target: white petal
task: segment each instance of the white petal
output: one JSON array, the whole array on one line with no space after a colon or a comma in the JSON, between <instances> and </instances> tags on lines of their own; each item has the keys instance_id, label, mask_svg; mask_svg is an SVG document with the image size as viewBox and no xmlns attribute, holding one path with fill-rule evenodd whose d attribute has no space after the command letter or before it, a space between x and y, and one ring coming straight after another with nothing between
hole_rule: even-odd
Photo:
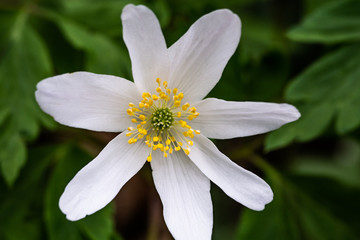
<instances>
[{"instance_id":1,"label":"white petal","mask_svg":"<svg viewBox=\"0 0 360 240\"><path fill-rule=\"evenodd\" d=\"M259 211L264 209L264 205L272 201L273 197L272 191L268 184L256 175L244 169L233 162L218 150L214 144L207 138L201 135L196 135L194 139L194 144L191 148L189 156L190 158L207 177L217 185L229 196L240 203L251 209Z\"/></svg>"},{"instance_id":2,"label":"white petal","mask_svg":"<svg viewBox=\"0 0 360 240\"><path fill-rule=\"evenodd\" d=\"M74 221L78 220L99 210L106 206L117 194L122 187L133 175L139 171L144 164L149 153L149 148L144 144L139 142L135 144L127 144L128 137L123 133L111 141L101 152L98 156L78 172L66 187L64 192L61 197L59 203L60 208L70 221Z\"/></svg>"},{"instance_id":3,"label":"white petal","mask_svg":"<svg viewBox=\"0 0 360 240\"><path fill-rule=\"evenodd\" d=\"M155 185L164 206L164 217L167 225L174 238L178 240L190 240L194 239L201 240L210 240L212 229L212 205L210 193L210 181L190 160L182 151L171 154L165 159L159 151L155 151L153 157L151 164Z\"/></svg>"},{"instance_id":4,"label":"white petal","mask_svg":"<svg viewBox=\"0 0 360 240\"><path fill-rule=\"evenodd\" d=\"M107 75L96 74L85 72L75 72L52 77L46 79L37 84L36 99L43 111L53 116L55 120L62 124L74 127L98 131L106 131L117 132L122 131L128 127L131 123L130 119L126 112L129 102L137 102L142 98L134 83L118 77Z\"/></svg>"},{"instance_id":5,"label":"white petal","mask_svg":"<svg viewBox=\"0 0 360 240\"><path fill-rule=\"evenodd\" d=\"M233 54L239 42L240 36L241 25L239 17L228 10L217 10L202 17L192 25L185 35L179 39L176 43L169 48L169 59L171 59L171 66L169 78L169 85L171 88L175 87L184 92L187 101L195 100L199 100L205 97L208 93L216 84L219 80L221 76L225 66L230 58Z\"/></svg>"},{"instance_id":6,"label":"white petal","mask_svg":"<svg viewBox=\"0 0 360 240\"><path fill-rule=\"evenodd\" d=\"M297 120L300 116L300 114L294 106L287 104L282 104L258 102L232 102L213 98L209 98L194 104L200 114L197 118L188 123L192 126L192 128L200 130L202 134L210 138L221 139L240 137L249 136L264 133L278 128L287 123Z\"/></svg>"},{"instance_id":7,"label":"white petal","mask_svg":"<svg viewBox=\"0 0 360 240\"><path fill-rule=\"evenodd\" d=\"M156 78L165 78L161 73L165 67L163 64L166 51L166 43L162 33L160 25L154 13L146 7L141 5L137 6L130 4L124 7L121 17L123 26L123 37L129 52L132 64L132 70L135 83L143 88L143 90L152 91L156 89Z\"/></svg>"}]
</instances>

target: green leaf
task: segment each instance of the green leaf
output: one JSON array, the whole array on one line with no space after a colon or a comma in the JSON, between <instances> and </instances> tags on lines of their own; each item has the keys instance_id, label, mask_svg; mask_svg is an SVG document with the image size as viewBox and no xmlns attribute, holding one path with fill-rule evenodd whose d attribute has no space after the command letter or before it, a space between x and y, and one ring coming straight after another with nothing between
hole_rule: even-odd
<instances>
[{"instance_id":1,"label":"green leaf","mask_svg":"<svg viewBox=\"0 0 360 240\"><path fill-rule=\"evenodd\" d=\"M356 141L350 140L342 140L335 149L334 156L328 157L329 156L316 155L312 154L302 155L297 156L295 162L291 166L291 171L295 173L303 176L307 176L326 177L335 180L344 185L346 185L352 188L356 188L360 189L360 145Z\"/></svg>"},{"instance_id":2,"label":"green leaf","mask_svg":"<svg viewBox=\"0 0 360 240\"><path fill-rule=\"evenodd\" d=\"M279 35L277 30L272 21L268 19L260 19L252 14L252 16L245 12L241 16L242 25L245 27L242 30L242 36L240 44L240 56L244 62L250 59L260 59L263 55L269 51L276 49L281 49L285 47L278 38Z\"/></svg>"},{"instance_id":3,"label":"green leaf","mask_svg":"<svg viewBox=\"0 0 360 240\"><path fill-rule=\"evenodd\" d=\"M305 0L304 12L306 13L310 13L317 10L319 7L324 5L325 4L331 2L328 0ZM338 0L332 0L333 2Z\"/></svg>"},{"instance_id":4,"label":"green leaf","mask_svg":"<svg viewBox=\"0 0 360 240\"><path fill-rule=\"evenodd\" d=\"M94 0L81 0L71 1L63 0L61 1L63 13L62 14L68 18L82 25L94 30L99 31L107 35L114 36L121 36L122 30L120 16L125 5L130 4L135 4L135 5L143 3L143 1L133 0L104 0L100 1ZM98 19L101 18L101 21Z\"/></svg>"},{"instance_id":5,"label":"green leaf","mask_svg":"<svg viewBox=\"0 0 360 240\"><path fill-rule=\"evenodd\" d=\"M25 239L34 240L41 239L42 219L42 198L44 190L45 180L47 176L47 171L51 157L57 148L46 146L45 147L30 149L29 152L29 160L23 170L24 171L11 189L0 184L0 239L11 240Z\"/></svg>"},{"instance_id":6,"label":"green leaf","mask_svg":"<svg viewBox=\"0 0 360 240\"><path fill-rule=\"evenodd\" d=\"M60 16L56 16L54 19L69 42L76 48L86 52L86 69L91 72L121 76L131 76L130 70L130 60L128 54L123 49L118 47L108 36L100 32L93 32L78 24L70 20Z\"/></svg>"},{"instance_id":7,"label":"green leaf","mask_svg":"<svg viewBox=\"0 0 360 240\"><path fill-rule=\"evenodd\" d=\"M2 138L0 142L3 150L0 150L0 156L2 173L5 179L10 186L16 178L21 168L24 164L26 159L26 154L27 150L24 142L19 135L11 131L6 139Z\"/></svg>"},{"instance_id":8,"label":"green leaf","mask_svg":"<svg viewBox=\"0 0 360 240\"><path fill-rule=\"evenodd\" d=\"M112 218L113 210L111 206L111 204L103 209L93 214L78 222L78 226L89 238L93 240L97 240L110 239L113 233L113 222Z\"/></svg>"},{"instance_id":9,"label":"green leaf","mask_svg":"<svg viewBox=\"0 0 360 240\"><path fill-rule=\"evenodd\" d=\"M265 141L265 151L270 151L284 147L288 145L293 141L295 140L298 131L297 128L298 123L297 122L293 122L283 126L277 130L272 132L266 136ZM296 120L299 121L301 120Z\"/></svg>"},{"instance_id":10,"label":"green leaf","mask_svg":"<svg viewBox=\"0 0 360 240\"><path fill-rule=\"evenodd\" d=\"M322 200L318 201L313 195L303 191L302 186L300 187L292 182L290 178L287 178L281 175L276 170L272 169L273 173L269 174L270 180L270 184L274 192L274 200L266 206L264 211L257 212L247 209L244 212L239 222L238 234L236 239L248 239L259 240L274 239L285 240L289 239L296 240L306 239L317 240L331 240L346 239L353 240L358 239L355 232L348 225L348 223L334 213L332 209L324 205ZM312 181L308 187L315 191L322 192L322 184ZM342 202L338 202L338 206L342 206ZM358 193L357 200L360 197Z\"/></svg>"},{"instance_id":11,"label":"green leaf","mask_svg":"<svg viewBox=\"0 0 360 240\"><path fill-rule=\"evenodd\" d=\"M154 2L152 6L149 7L154 11L154 12L156 16L157 16L162 27L168 26L171 20L171 12L169 8L169 4L164 0L159 0L155 2Z\"/></svg>"},{"instance_id":12,"label":"green leaf","mask_svg":"<svg viewBox=\"0 0 360 240\"><path fill-rule=\"evenodd\" d=\"M89 216L82 220L76 222L72 222L66 219L64 214L60 210L58 204L59 199L67 184L78 171L87 164L91 158L88 154L81 150L71 146L68 147L59 158L55 169L52 175L46 190L45 203L45 214L46 224L50 240L73 239L81 239L84 234L90 239L95 240L103 240L110 239L113 231L112 214L112 209L110 205L96 213Z\"/></svg>"},{"instance_id":13,"label":"green leaf","mask_svg":"<svg viewBox=\"0 0 360 240\"><path fill-rule=\"evenodd\" d=\"M12 25L7 26L12 30L7 32L5 41L7 44L3 45L0 51L3 55L0 61L0 129L6 130L6 134L0 134L0 142L5 144L0 149L0 155L1 171L7 183L11 185L18 175L19 171L25 162L26 158L25 147L25 140L30 140L35 138L38 133L40 123L51 126L52 121L40 109L35 101L34 95L36 83L40 80L50 75L51 71L50 59L46 48L41 38L28 23L26 12L21 12L15 17L13 17Z\"/></svg>"},{"instance_id":14,"label":"green leaf","mask_svg":"<svg viewBox=\"0 0 360 240\"><path fill-rule=\"evenodd\" d=\"M317 105L321 102L332 107L338 116L336 128L338 133L342 134L350 131L356 128L360 123L360 109L354 106L360 102L360 95L358 91L360 88L360 71L358 64L360 61L360 45L351 45L340 49L327 55L316 62L303 73L296 78L289 87L286 93L286 98L291 101L306 101L308 105ZM352 109L351 118L349 115L349 108ZM351 125L345 119L349 116Z\"/></svg>"},{"instance_id":15,"label":"green leaf","mask_svg":"<svg viewBox=\"0 0 360 240\"><path fill-rule=\"evenodd\" d=\"M327 4L310 15L298 26L289 31L288 35L292 40L306 42L333 43L356 41L360 40L360 1L356 0L349 0L345 1L335 1Z\"/></svg>"},{"instance_id":16,"label":"green leaf","mask_svg":"<svg viewBox=\"0 0 360 240\"><path fill-rule=\"evenodd\" d=\"M29 222L26 218L26 216L22 216L22 218L18 219L17 218L11 219L11 222L6 223L6 229L3 233L5 237L0 239L13 240L25 239L30 240L36 240L41 239L41 232L40 234L41 226L41 222L38 220Z\"/></svg>"},{"instance_id":17,"label":"green leaf","mask_svg":"<svg viewBox=\"0 0 360 240\"><path fill-rule=\"evenodd\" d=\"M352 46L343 47L325 56L313 64L305 71L293 80L286 92L286 99L291 102L296 102L301 103L300 111L303 115L299 120L280 129L268 135L266 142L266 149L271 150L285 146L294 140L303 141L308 141L321 135L326 129L334 118L336 119L335 127L338 134L345 134L359 127L360 123L360 96L359 92L360 86L360 70L359 66L360 58L360 45L350 45Z\"/></svg>"}]
</instances>

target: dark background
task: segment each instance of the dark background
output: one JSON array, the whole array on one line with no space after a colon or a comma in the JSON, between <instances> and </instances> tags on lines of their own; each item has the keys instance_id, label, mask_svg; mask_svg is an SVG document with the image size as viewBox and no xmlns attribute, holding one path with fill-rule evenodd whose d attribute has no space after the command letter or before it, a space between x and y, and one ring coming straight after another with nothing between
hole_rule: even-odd
<instances>
[{"instance_id":1,"label":"dark background","mask_svg":"<svg viewBox=\"0 0 360 240\"><path fill-rule=\"evenodd\" d=\"M255 212L244 207L225 195L220 189L212 184L212 196L214 207L214 220L213 239L289 240L306 239L360 239L360 1L292 0L177 0L173 1L71 0L0 0L0 236L1 240L63 239L72 240L140 239L153 240L172 239L163 221L162 206L153 184L150 168L148 164L124 186L114 201L102 210L78 222L68 222L58 208L58 200L65 186L78 170L93 158L116 134L98 133L61 126L40 110L34 98L35 84L46 77L63 73L83 70L120 76L131 80L131 66L127 50L122 39L121 10L128 3L145 4L157 14L169 47L202 15L220 8L228 8L240 16L242 23L242 35L239 47L225 69L221 80L209 95L227 100L246 101L286 102L295 105L302 113L301 119L269 134L215 142L220 150L237 163L263 177L272 186L275 197L263 212Z\"/></svg>"}]
</instances>

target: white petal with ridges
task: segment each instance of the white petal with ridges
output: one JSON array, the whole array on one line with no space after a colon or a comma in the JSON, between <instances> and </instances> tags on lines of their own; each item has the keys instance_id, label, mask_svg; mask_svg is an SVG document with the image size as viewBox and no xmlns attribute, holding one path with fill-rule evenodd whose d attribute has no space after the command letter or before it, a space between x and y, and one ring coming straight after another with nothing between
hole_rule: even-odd
<instances>
[{"instance_id":1,"label":"white petal with ridges","mask_svg":"<svg viewBox=\"0 0 360 240\"><path fill-rule=\"evenodd\" d=\"M95 74L86 72L76 72L74 73L68 73L48 78L38 83L36 94L36 99L43 111L54 117L55 120L62 124L69 126L97 131L104 131L117 132L122 131L128 127L131 123L130 118L126 112L129 102L137 102L142 98L134 83L122 78L108 75Z\"/></svg>"},{"instance_id":2,"label":"white petal with ridges","mask_svg":"<svg viewBox=\"0 0 360 240\"><path fill-rule=\"evenodd\" d=\"M64 192L61 197L59 203L60 208L69 220L74 221L81 219L105 207L117 194L122 187L133 175L139 171L144 164L149 153L149 149L144 143L128 144L128 137L123 133L111 141L100 153L96 158L79 171L66 187Z\"/></svg>"},{"instance_id":3,"label":"white petal with ridges","mask_svg":"<svg viewBox=\"0 0 360 240\"><path fill-rule=\"evenodd\" d=\"M169 154L169 158L164 158L161 152L157 151L153 153L153 159L151 163L155 185L164 206L164 217L167 225L174 238L178 240L190 240L194 239L201 240L210 240L212 229L212 205L210 193L210 181L190 160L182 151Z\"/></svg>"},{"instance_id":4,"label":"white petal with ridges","mask_svg":"<svg viewBox=\"0 0 360 240\"><path fill-rule=\"evenodd\" d=\"M143 91L154 91L156 88L156 78L162 78L164 82L166 78L163 73L167 71L167 66L164 65L168 62L164 59L166 56L166 43L162 33L160 25L156 17L152 11L146 7L141 5L137 6L130 4L124 8L121 16L123 27L123 37L131 58L133 76L135 83L141 87Z\"/></svg>"},{"instance_id":5,"label":"white petal with ridges","mask_svg":"<svg viewBox=\"0 0 360 240\"><path fill-rule=\"evenodd\" d=\"M169 58L171 62L169 80L168 78L170 88L177 88L185 93L185 100L200 100L206 96L219 80L228 61L235 51L239 42L240 36L241 25L239 17L227 9L215 11L203 16L191 26L184 36L179 39L176 43L169 48Z\"/></svg>"},{"instance_id":6,"label":"white petal with ridges","mask_svg":"<svg viewBox=\"0 0 360 240\"><path fill-rule=\"evenodd\" d=\"M213 182L217 185L229 196L240 203L251 209L259 211L264 209L265 204L269 203L273 198L273 194L269 185L263 180L261 178L239 166L232 161L218 150L214 144L208 139L201 135L196 135L194 138L194 144L191 148L189 156L190 158L201 171Z\"/></svg>"},{"instance_id":7,"label":"white petal with ridges","mask_svg":"<svg viewBox=\"0 0 360 240\"><path fill-rule=\"evenodd\" d=\"M287 104L282 104L258 102L235 102L222 100L213 98L209 98L194 104L200 114L197 118L191 121L190 124L194 129L200 130L202 134L210 138L221 139L249 136L264 133L278 128L285 124L296 120L300 117L300 113L294 106Z\"/></svg>"}]
</instances>

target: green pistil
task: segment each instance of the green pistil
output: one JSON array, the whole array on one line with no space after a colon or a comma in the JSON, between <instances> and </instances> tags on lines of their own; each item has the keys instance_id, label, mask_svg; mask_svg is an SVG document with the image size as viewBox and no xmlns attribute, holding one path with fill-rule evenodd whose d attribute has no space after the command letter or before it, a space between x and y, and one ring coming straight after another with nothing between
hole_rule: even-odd
<instances>
[{"instance_id":1,"label":"green pistil","mask_svg":"<svg viewBox=\"0 0 360 240\"><path fill-rule=\"evenodd\" d=\"M167 108L158 108L160 109L156 109L152 114L151 120L151 124L154 130L160 131L169 129L172 125L174 121L174 118L172 112Z\"/></svg>"}]
</instances>

